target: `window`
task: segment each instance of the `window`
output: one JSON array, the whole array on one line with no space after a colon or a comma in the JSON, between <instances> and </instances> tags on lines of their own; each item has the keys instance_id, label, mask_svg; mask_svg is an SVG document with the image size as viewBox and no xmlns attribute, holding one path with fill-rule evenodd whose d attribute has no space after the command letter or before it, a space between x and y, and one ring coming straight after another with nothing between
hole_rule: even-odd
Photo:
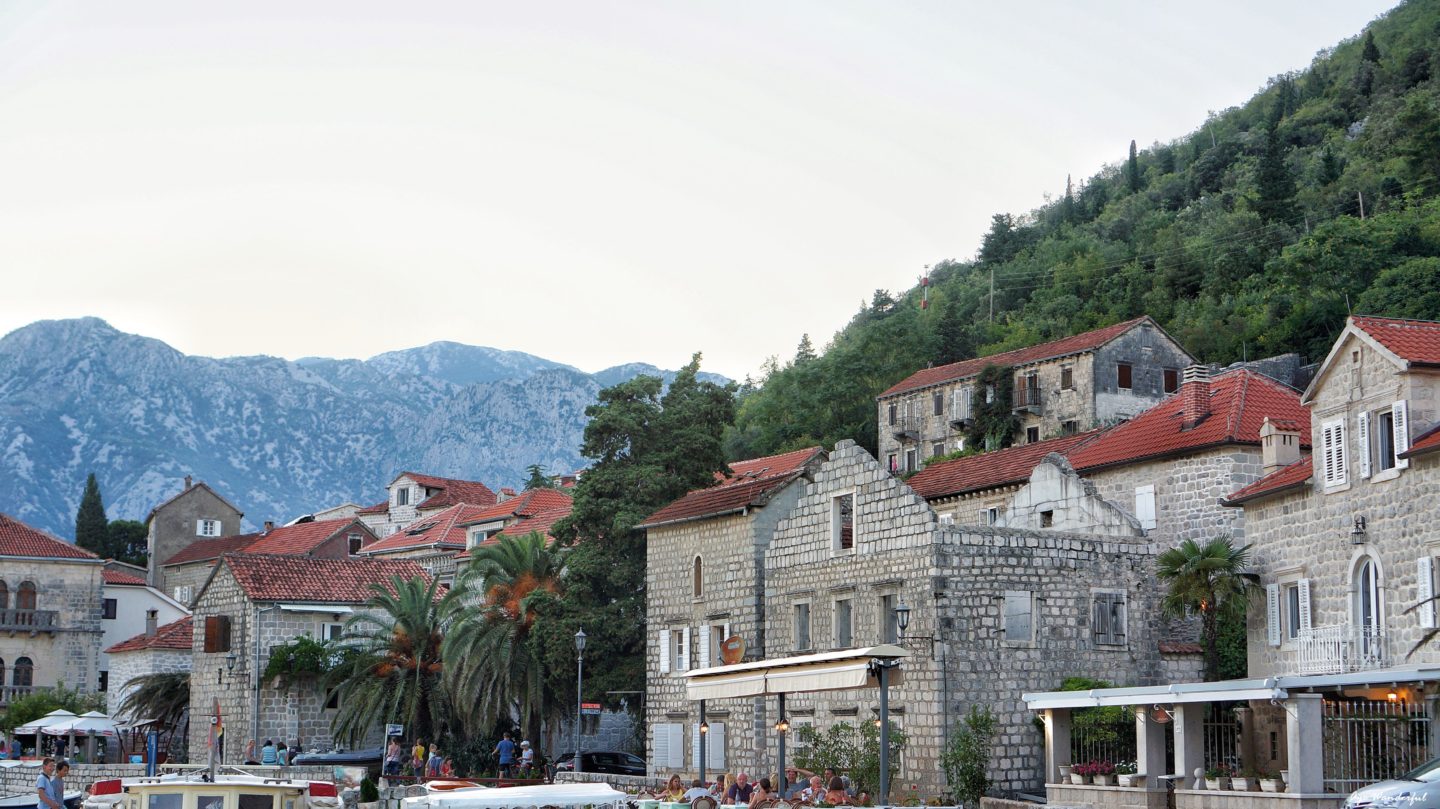
<instances>
[{"instance_id":1,"label":"window","mask_svg":"<svg viewBox=\"0 0 1440 809\"><path fill-rule=\"evenodd\" d=\"M1153 530L1156 526L1156 510L1155 487L1152 483L1135 488L1135 506L1134 515L1144 530Z\"/></svg>"},{"instance_id":2,"label":"window","mask_svg":"<svg viewBox=\"0 0 1440 809\"><path fill-rule=\"evenodd\" d=\"M831 520L832 526L832 551L849 551L853 549L854 543L854 493L849 493L832 498Z\"/></svg>"},{"instance_id":3,"label":"window","mask_svg":"<svg viewBox=\"0 0 1440 809\"><path fill-rule=\"evenodd\" d=\"M195 802L195 809L224 809L225 795L197 795Z\"/></svg>"},{"instance_id":4,"label":"window","mask_svg":"<svg viewBox=\"0 0 1440 809\"><path fill-rule=\"evenodd\" d=\"M1435 571L1435 558L1427 554L1417 560L1417 582L1416 605L1413 609L1418 612L1419 622L1422 628L1431 629L1436 626L1436 604L1434 597L1436 592Z\"/></svg>"},{"instance_id":5,"label":"window","mask_svg":"<svg viewBox=\"0 0 1440 809\"><path fill-rule=\"evenodd\" d=\"M893 594L886 594L879 599L881 636L879 642L887 644L897 644L899 640L898 616L896 612L897 596Z\"/></svg>"},{"instance_id":6,"label":"window","mask_svg":"<svg viewBox=\"0 0 1440 809\"><path fill-rule=\"evenodd\" d=\"M961 437L956 440L954 444L953 451L957 451L957 452L965 450L965 438Z\"/></svg>"},{"instance_id":7,"label":"window","mask_svg":"<svg viewBox=\"0 0 1440 809\"><path fill-rule=\"evenodd\" d=\"M7 583L0 579L0 610L7 609L9 605L8 588Z\"/></svg>"},{"instance_id":8,"label":"window","mask_svg":"<svg viewBox=\"0 0 1440 809\"><path fill-rule=\"evenodd\" d=\"M1062 422L1061 429L1063 435L1075 435L1078 431L1078 422L1074 420L1069 420Z\"/></svg>"},{"instance_id":9,"label":"window","mask_svg":"<svg viewBox=\"0 0 1440 809\"><path fill-rule=\"evenodd\" d=\"M985 402L988 404L994 402L995 396L995 389L993 385L987 385L984 392Z\"/></svg>"},{"instance_id":10,"label":"window","mask_svg":"<svg viewBox=\"0 0 1440 809\"><path fill-rule=\"evenodd\" d=\"M206 616L204 623L204 642L203 651L207 653L227 652L231 650L230 617L223 616Z\"/></svg>"},{"instance_id":11,"label":"window","mask_svg":"<svg viewBox=\"0 0 1440 809\"><path fill-rule=\"evenodd\" d=\"M105 598L102 602L102 619L115 619L117 615L117 599L111 598Z\"/></svg>"},{"instance_id":12,"label":"window","mask_svg":"<svg viewBox=\"0 0 1440 809\"><path fill-rule=\"evenodd\" d=\"M692 568L692 595L696 598L701 598L703 591L703 563L701 557L697 556L693 559Z\"/></svg>"},{"instance_id":13,"label":"window","mask_svg":"<svg viewBox=\"0 0 1440 809\"><path fill-rule=\"evenodd\" d=\"M890 403L888 406L888 424L894 427L897 423L897 403Z\"/></svg>"},{"instance_id":14,"label":"window","mask_svg":"<svg viewBox=\"0 0 1440 809\"><path fill-rule=\"evenodd\" d=\"M271 794L262 793L260 794L250 794L242 793L237 796L237 809L273 809L275 795Z\"/></svg>"},{"instance_id":15,"label":"window","mask_svg":"<svg viewBox=\"0 0 1440 809\"><path fill-rule=\"evenodd\" d=\"M917 450L913 448L905 450L905 472L914 472L918 467Z\"/></svg>"},{"instance_id":16,"label":"window","mask_svg":"<svg viewBox=\"0 0 1440 809\"><path fill-rule=\"evenodd\" d=\"M103 692L108 692L108 671L100 671L99 674L98 691Z\"/></svg>"},{"instance_id":17,"label":"window","mask_svg":"<svg viewBox=\"0 0 1440 809\"><path fill-rule=\"evenodd\" d=\"M350 556L356 555L360 552L362 545L362 535L358 533L352 533L347 535L348 548Z\"/></svg>"},{"instance_id":18,"label":"window","mask_svg":"<svg viewBox=\"0 0 1440 809\"><path fill-rule=\"evenodd\" d=\"M3 659L0 659L0 686L3 686L5 683L5 664Z\"/></svg>"},{"instance_id":19,"label":"window","mask_svg":"<svg viewBox=\"0 0 1440 809\"><path fill-rule=\"evenodd\" d=\"M1308 578L1266 585L1266 619L1267 641L1271 647L1282 646L1282 640L1294 640L1311 629L1310 603L1310 583Z\"/></svg>"},{"instance_id":20,"label":"window","mask_svg":"<svg viewBox=\"0 0 1440 809\"><path fill-rule=\"evenodd\" d=\"M1062 390L1074 390L1073 373L1073 366L1067 366L1061 367L1061 377L1060 386Z\"/></svg>"},{"instance_id":21,"label":"window","mask_svg":"<svg viewBox=\"0 0 1440 809\"><path fill-rule=\"evenodd\" d=\"M851 648L853 644L853 629L852 602L848 599L841 599L834 602L835 640L835 647L840 649Z\"/></svg>"},{"instance_id":22,"label":"window","mask_svg":"<svg viewBox=\"0 0 1440 809\"><path fill-rule=\"evenodd\" d=\"M959 421L969 417L972 394L971 386L963 386L953 391L952 414L952 420Z\"/></svg>"},{"instance_id":23,"label":"window","mask_svg":"<svg viewBox=\"0 0 1440 809\"><path fill-rule=\"evenodd\" d=\"M1054 527L1054 514L1053 510L1045 510L1040 512L1041 522L1041 527L1046 528Z\"/></svg>"},{"instance_id":24,"label":"window","mask_svg":"<svg viewBox=\"0 0 1440 809\"><path fill-rule=\"evenodd\" d=\"M322 623L319 628L319 639L326 641L338 641L343 637L344 623Z\"/></svg>"},{"instance_id":25,"label":"window","mask_svg":"<svg viewBox=\"0 0 1440 809\"><path fill-rule=\"evenodd\" d=\"M1017 405L1026 406L1038 406L1040 402L1040 394L1038 373L1032 372L1026 375L1021 386L1017 391Z\"/></svg>"},{"instance_id":26,"label":"window","mask_svg":"<svg viewBox=\"0 0 1440 809\"><path fill-rule=\"evenodd\" d=\"M701 668L706 667L724 665L723 654L723 645L730 633L729 623L710 625L706 634L709 638L702 638L702 643L706 643L708 655L701 659Z\"/></svg>"},{"instance_id":27,"label":"window","mask_svg":"<svg viewBox=\"0 0 1440 809\"><path fill-rule=\"evenodd\" d=\"M1031 644L1034 638L1033 597L1029 591L1007 591L1003 598L1003 607L1002 626L1004 640L1008 643Z\"/></svg>"},{"instance_id":28,"label":"window","mask_svg":"<svg viewBox=\"0 0 1440 809\"><path fill-rule=\"evenodd\" d=\"M1284 586L1285 612L1285 629L1286 637L1293 640L1299 636L1301 628L1300 595L1299 582Z\"/></svg>"},{"instance_id":29,"label":"window","mask_svg":"<svg viewBox=\"0 0 1440 809\"><path fill-rule=\"evenodd\" d=\"M1178 392L1179 387L1179 373L1178 369L1172 368L1163 368L1163 392L1167 394Z\"/></svg>"},{"instance_id":30,"label":"window","mask_svg":"<svg viewBox=\"0 0 1440 809\"><path fill-rule=\"evenodd\" d=\"M678 769L684 766L684 740L683 723L656 723L652 725L653 731L651 750L651 763L657 768Z\"/></svg>"},{"instance_id":31,"label":"window","mask_svg":"<svg viewBox=\"0 0 1440 809\"><path fill-rule=\"evenodd\" d=\"M1040 439L1040 432L1038 426L1026 427L1026 443L1037 443Z\"/></svg>"},{"instance_id":32,"label":"window","mask_svg":"<svg viewBox=\"0 0 1440 809\"><path fill-rule=\"evenodd\" d=\"M1329 488L1343 485L1348 481L1345 440L1345 419L1336 420L1323 423L1321 433L1321 448L1322 476L1325 487Z\"/></svg>"},{"instance_id":33,"label":"window","mask_svg":"<svg viewBox=\"0 0 1440 809\"><path fill-rule=\"evenodd\" d=\"M1117 387L1121 390L1132 390L1132 365L1128 363L1117 363Z\"/></svg>"},{"instance_id":34,"label":"window","mask_svg":"<svg viewBox=\"0 0 1440 809\"><path fill-rule=\"evenodd\" d=\"M19 586L16 594L15 603L16 610L36 610L38 601L36 585L31 581L22 581Z\"/></svg>"},{"instance_id":35,"label":"window","mask_svg":"<svg viewBox=\"0 0 1440 809\"><path fill-rule=\"evenodd\" d=\"M403 486L396 489L395 498L395 505L400 506L404 506L409 504L410 496L410 488L407 486Z\"/></svg>"},{"instance_id":36,"label":"window","mask_svg":"<svg viewBox=\"0 0 1440 809\"><path fill-rule=\"evenodd\" d=\"M21 657L16 659L13 669L12 676L12 685L19 687L33 687L34 671L33 661L28 657Z\"/></svg>"},{"instance_id":37,"label":"window","mask_svg":"<svg viewBox=\"0 0 1440 809\"><path fill-rule=\"evenodd\" d=\"M942 392L938 391L932 393L932 405L933 415L938 416L943 415L944 411L944 397Z\"/></svg>"},{"instance_id":38,"label":"window","mask_svg":"<svg viewBox=\"0 0 1440 809\"><path fill-rule=\"evenodd\" d=\"M939 456L945 454L945 443L941 441L932 444L932 457Z\"/></svg>"},{"instance_id":39,"label":"window","mask_svg":"<svg viewBox=\"0 0 1440 809\"><path fill-rule=\"evenodd\" d=\"M1093 598L1093 617L1092 636L1096 645L1123 646L1125 642L1126 619L1125 610L1125 595L1121 593L1094 593Z\"/></svg>"},{"instance_id":40,"label":"window","mask_svg":"<svg viewBox=\"0 0 1440 809\"><path fill-rule=\"evenodd\" d=\"M890 453L888 456L888 468L891 473L895 473L899 472L898 455L894 453Z\"/></svg>"},{"instance_id":41,"label":"window","mask_svg":"<svg viewBox=\"0 0 1440 809\"><path fill-rule=\"evenodd\" d=\"M989 508L980 509L979 514L979 524L983 525L992 526L998 522L998 508L993 507Z\"/></svg>"},{"instance_id":42,"label":"window","mask_svg":"<svg viewBox=\"0 0 1440 809\"><path fill-rule=\"evenodd\" d=\"M1407 423L1408 419L1408 406L1406 401L1402 400L1394 403L1389 409L1362 413L1357 418L1358 444L1361 478L1370 478L1372 470L1380 472L1408 466L1408 460L1396 456L1409 448Z\"/></svg>"},{"instance_id":43,"label":"window","mask_svg":"<svg viewBox=\"0 0 1440 809\"><path fill-rule=\"evenodd\" d=\"M805 651L811 649L810 616L810 603L806 602L794 604L795 651Z\"/></svg>"},{"instance_id":44,"label":"window","mask_svg":"<svg viewBox=\"0 0 1440 809\"><path fill-rule=\"evenodd\" d=\"M183 585L173 588L172 597L178 602L188 605L191 601L193 589L193 585Z\"/></svg>"},{"instance_id":45,"label":"window","mask_svg":"<svg viewBox=\"0 0 1440 809\"><path fill-rule=\"evenodd\" d=\"M688 671L689 667L690 627L684 627L678 630L673 630L669 633L673 647L670 659L675 662L675 671Z\"/></svg>"},{"instance_id":46,"label":"window","mask_svg":"<svg viewBox=\"0 0 1440 809\"><path fill-rule=\"evenodd\" d=\"M219 520L205 519L197 520L196 535L203 537L217 537L221 535L221 524Z\"/></svg>"},{"instance_id":47,"label":"window","mask_svg":"<svg viewBox=\"0 0 1440 809\"><path fill-rule=\"evenodd\" d=\"M183 794L178 793L152 794L148 796L147 809L181 809L183 798Z\"/></svg>"}]
</instances>

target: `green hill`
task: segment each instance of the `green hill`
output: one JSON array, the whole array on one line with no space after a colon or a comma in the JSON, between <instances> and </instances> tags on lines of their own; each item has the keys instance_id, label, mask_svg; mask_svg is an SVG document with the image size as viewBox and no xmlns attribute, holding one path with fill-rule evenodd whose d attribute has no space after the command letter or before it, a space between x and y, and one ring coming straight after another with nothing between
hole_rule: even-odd
<instances>
[{"instance_id":1,"label":"green hill","mask_svg":"<svg viewBox=\"0 0 1440 809\"><path fill-rule=\"evenodd\" d=\"M818 356L806 338L789 362L771 362L758 384L747 387L726 447L732 458L751 457L849 437L875 451L875 395L917 369L1056 338L1149 313L1197 356L1214 363L1294 351L1314 360L1323 357L1348 312L1440 319L1440 0L1411 0L1370 25L1362 35L1319 54L1307 69L1274 78L1247 103L1216 114L1186 137L1129 153L1069 190L1062 198L1023 215L997 214L973 261L943 260L931 269L928 308L921 308L921 287L894 294L880 289Z\"/></svg>"}]
</instances>

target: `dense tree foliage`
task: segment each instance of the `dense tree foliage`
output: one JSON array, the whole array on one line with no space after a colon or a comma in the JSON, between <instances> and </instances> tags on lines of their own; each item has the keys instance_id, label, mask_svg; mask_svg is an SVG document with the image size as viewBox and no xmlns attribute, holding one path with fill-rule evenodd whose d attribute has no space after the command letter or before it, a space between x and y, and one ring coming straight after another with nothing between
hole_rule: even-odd
<instances>
[{"instance_id":1,"label":"dense tree foliage","mask_svg":"<svg viewBox=\"0 0 1440 809\"><path fill-rule=\"evenodd\" d=\"M1434 293L1440 238L1440 0L1407 2L1371 25L1363 35L1319 54L1307 69L1276 77L1244 105L1214 113L1191 135L1133 151L1118 148L1117 161L1080 183L1068 183L1066 196L1024 215L996 214L973 261L946 260L930 269L929 307L920 308L921 287L898 294L879 290L817 356L807 341L792 360L770 359L758 384L747 387L725 447L730 459L851 438L876 450L876 395L919 368L1056 338L1144 314L1153 316L1194 354L1218 363L1294 350L1313 360L1323 357L1348 312L1440 319L1440 293Z\"/></svg>"},{"instance_id":2,"label":"dense tree foliage","mask_svg":"<svg viewBox=\"0 0 1440 809\"><path fill-rule=\"evenodd\" d=\"M75 541L77 545L103 557L108 552L108 523L99 487L95 476L92 472L88 477L77 512L75 530Z\"/></svg>"}]
</instances>

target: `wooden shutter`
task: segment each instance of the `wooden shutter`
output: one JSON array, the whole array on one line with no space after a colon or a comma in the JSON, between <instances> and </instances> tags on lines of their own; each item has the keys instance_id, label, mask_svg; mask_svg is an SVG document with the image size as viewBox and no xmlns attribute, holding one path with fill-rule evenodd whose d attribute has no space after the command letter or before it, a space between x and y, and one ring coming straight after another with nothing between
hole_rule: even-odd
<instances>
[{"instance_id":1,"label":"wooden shutter","mask_svg":"<svg viewBox=\"0 0 1440 809\"><path fill-rule=\"evenodd\" d=\"M1267 644L1273 647L1281 646L1281 598L1280 585L1276 583L1266 585L1266 614Z\"/></svg>"},{"instance_id":2,"label":"wooden shutter","mask_svg":"<svg viewBox=\"0 0 1440 809\"><path fill-rule=\"evenodd\" d=\"M670 736L668 723L654 723L652 727L652 761L655 768L668 766L670 757Z\"/></svg>"},{"instance_id":3,"label":"wooden shutter","mask_svg":"<svg viewBox=\"0 0 1440 809\"><path fill-rule=\"evenodd\" d=\"M1347 450L1346 446L1345 421L1342 419L1322 424L1323 470L1324 483L1327 487L1342 485L1348 481L1348 473L1346 461Z\"/></svg>"},{"instance_id":4,"label":"wooden shutter","mask_svg":"<svg viewBox=\"0 0 1440 809\"><path fill-rule=\"evenodd\" d=\"M1093 632L1094 642L1098 644L1110 644L1110 614L1106 594L1095 594L1093 598Z\"/></svg>"},{"instance_id":5,"label":"wooden shutter","mask_svg":"<svg viewBox=\"0 0 1440 809\"><path fill-rule=\"evenodd\" d=\"M1155 488L1153 484L1136 487L1135 502L1135 515L1144 530L1153 530L1156 526L1155 499Z\"/></svg>"},{"instance_id":6,"label":"wooden shutter","mask_svg":"<svg viewBox=\"0 0 1440 809\"><path fill-rule=\"evenodd\" d=\"M1126 645L1126 622L1125 595L1112 592L1109 596L1110 634L1112 643L1118 645Z\"/></svg>"},{"instance_id":7,"label":"wooden shutter","mask_svg":"<svg viewBox=\"0 0 1440 809\"><path fill-rule=\"evenodd\" d=\"M1360 477L1367 480L1371 475L1370 426L1370 414L1362 411L1357 418L1357 450L1359 454L1360 470Z\"/></svg>"},{"instance_id":8,"label":"wooden shutter","mask_svg":"<svg viewBox=\"0 0 1440 809\"><path fill-rule=\"evenodd\" d=\"M668 736L668 758L665 765L672 769L678 769L684 767L684 758L683 737L684 733L683 724L678 722L666 724Z\"/></svg>"},{"instance_id":9,"label":"wooden shutter","mask_svg":"<svg viewBox=\"0 0 1440 809\"><path fill-rule=\"evenodd\" d=\"M670 658L671 646L671 635L669 629L662 629L659 633L659 669L660 673L669 673L671 670L671 662Z\"/></svg>"},{"instance_id":10,"label":"wooden shutter","mask_svg":"<svg viewBox=\"0 0 1440 809\"><path fill-rule=\"evenodd\" d=\"M681 644L676 665L678 671L688 671L690 668L690 651L691 631L690 627L686 626L680 630L681 634Z\"/></svg>"},{"instance_id":11,"label":"wooden shutter","mask_svg":"<svg viewBox=\"0 0 1440 809\"><path fill-rule=\"evenodd\" d=\"M1393 446L1396 457L1395 464L1397 469L1408 468L1408 460L1399 456L1409 449L1408 413L1408 406L1405 400L1395 401L1392 407Z\"/></svg>"},{"instance_id":12,"label":"wooden shutter","mask_svg":"<svg viewBox=\"0 0 1440 809\"><path fill-rule=\"evenodd\" d=\"M225 652L230 651L231 646L230 639L230 617L221 615L219 616L206 616L204 626L204 651L208 653Z\"/></svg>"},{"instance_id":13,"label":"wooden shutter","mask_svg":"<svg viewBox=\"0 0 1440 809\"><path fill-rule=\"evenodd\" d=\"M711 639L711 630L709 625L701 625L698 631L698 650L699 668L703 669L711 666L711 657L710 653Z\"/></svg>"},{"instance_id":14,"label":"wooden shutter","mask_svg":"<svg viewBox=\"0 0 1440 809\"><path fill-rule=\"evenodd\" d=\"M1300 632L1307 632L1312 628L1310 584L1309 579L1302 579L1297 583L1298 595Z\"/></svg>"},{"instance_id":15,"label":"wooden shutter","mask_svg":"<svg viewBox=\"0 0 1440 809\"><path fill-rule=\"evenodd\" d=\"M1432 600L1434 596L1434 581L1433 558L1428 555L1417 560L1417 611L1419 612L1420 624L1422 628L1434 628L1436 624L1436 614L1435 605Z\"/></svg>"},{"instance_id":16,"label":"wooden shutter","mask_svg":"<svg viewBox=\"0 0 1440 809\"><path fill-rule=\"evenodd\" d=\"M710 731L708 735L706 756L708 769L717 773L723 771L725 766L725 723L710 723Z\"/></svg>"}]
</instances>

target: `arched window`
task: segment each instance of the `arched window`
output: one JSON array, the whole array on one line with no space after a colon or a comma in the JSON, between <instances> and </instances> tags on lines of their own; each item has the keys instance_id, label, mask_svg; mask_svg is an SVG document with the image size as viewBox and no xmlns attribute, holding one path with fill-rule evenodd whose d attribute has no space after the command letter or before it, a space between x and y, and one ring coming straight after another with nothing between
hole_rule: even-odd
<instances>
[{"instance_id":1,"label":"arched window","mask_svg":"<svg viewBox=\"0 0 1440 809\"><path fill-rule=\"evenodd\" d=\"M36 587L34 583L30 581L24 581L20 583L16 596L15 608L21 610L35 610L37 607L37 598Z\"/></svg>"},{"instance_id":2,"label":"arched window","mask_svg":"<svg viewBox=\"0 0 1440 809\"><path fill-rule=\"evenodd\" d=\"M703 592L703 563L700 556L695 556L692 567L693 589L693 593L694 597L701 597Z\"/></svg>"},{"instance_id":3,"label":"arched window","mask_svg":"<svg viewBox=\"0 0 1440 809\"><path fill-rule=\"evenodd\" d=\"M12 677L12 685L19 687L29 687L33 685L33 664L30 658L26 657L20 657L15 662Z\"/></svg>"},{"instance_id":4,"label":"arched window","mask_svg":"<svg viewBox=\"0 0 1440 809\"><path fill-rule=\"evenodd\" d=\"M1352 613L1358 653L1362 659L1378 665L1382 663L1384 614L1383 595L1380 583L1380 572L1376 561L1368 555L1357 561L1352 580Z\"/></svg>"},{"instance_id":5,"label":"arched window","mask_svg":"<svg viewBox=\"0 0 1440 809\"><path fill-rule=\"evenodd\" d=\"M0 580L0 611L9 607L9 594L7 584L2 580Z\"/></svg>"},{"instance_id":6,"label":"arched window","mask_svg":"<svg viewBox=\"0 0 1440 809\"><path fill-rule=\"evenodd\" d=\"M5 672L5 667L4 660L0 658L0 686L3 686L5 679L4 680Z\"/></svg>"}]
</instances>

